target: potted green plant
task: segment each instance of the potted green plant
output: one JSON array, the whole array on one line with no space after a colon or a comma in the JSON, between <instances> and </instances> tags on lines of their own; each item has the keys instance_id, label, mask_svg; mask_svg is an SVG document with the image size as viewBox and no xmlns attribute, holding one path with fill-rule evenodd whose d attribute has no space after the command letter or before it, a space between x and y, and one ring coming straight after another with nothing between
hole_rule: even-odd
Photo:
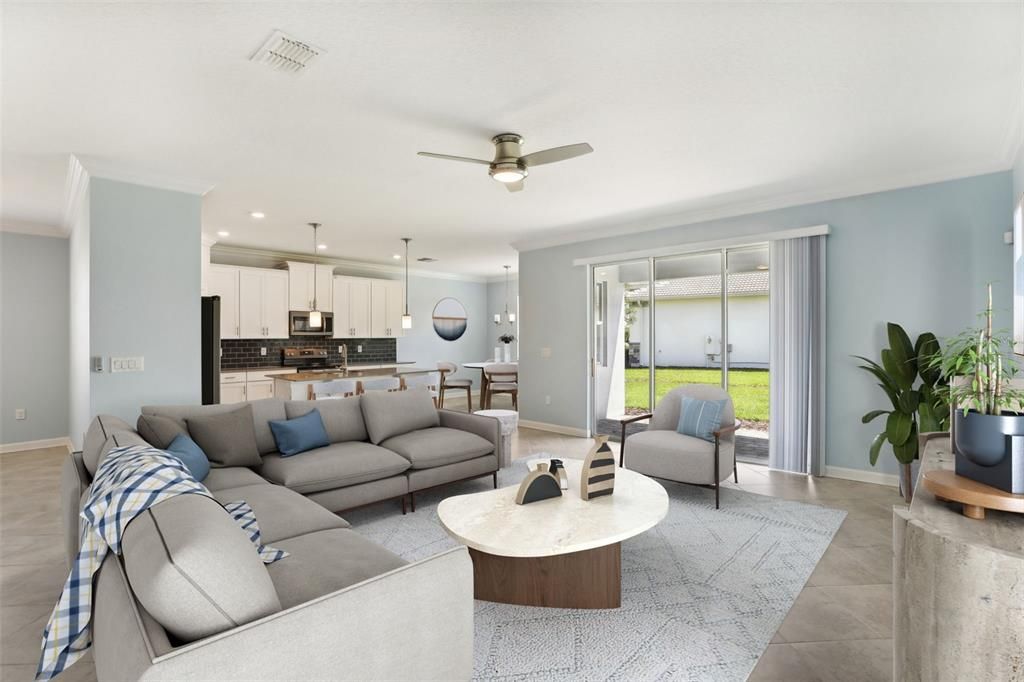
<instances>
[{"instance_id":1,"label":"potted green plant","mask_svg":"<svg viewBox=\"0 0 1024 682\"><path fill-rule=\"evenodd\" d=\"M928 332L919 335L914 344L901 325L889 322L887 326L888 347L881 351L881 364L863 356L854 356L863 362L860 367L874 376L891 403L891 409L877 409L864 414L861 422L866 424L884 415L886 419L884 429L874 437L869 448L870 463L875 466L882 448L886 443L890 444L895 457L901 466L900 486L908 504L913 496L913 465L918 455L918 434L927 432L948 430L948 407L946 401L945 378L940 368L928 362L941 350L935 334Z\"/></svg>"},{"instance_id":2,"label":"potted green plant","mask_svg":"<svg viewBox=\"0 0 1024 682\"><path fill-rule=\"evenodd\" d=\"M1024 415L1019 414L1024 397L1024 392L1011 387L1009 381L1019 372L1012 354L1012 339L1006 331L993 331L992 314L992 288L989 284L987 306L982 314L983 324L981 328L968 329L947 341L945 349L930 360L929 365L956 379L951 381L948 388L949 403L954 406L953 441L957 473L1016 494L1024 491L1014 489L1013 482L1000 465L1011 451L1006 437L1024 435Z\"/></svg>"}]
</instances>

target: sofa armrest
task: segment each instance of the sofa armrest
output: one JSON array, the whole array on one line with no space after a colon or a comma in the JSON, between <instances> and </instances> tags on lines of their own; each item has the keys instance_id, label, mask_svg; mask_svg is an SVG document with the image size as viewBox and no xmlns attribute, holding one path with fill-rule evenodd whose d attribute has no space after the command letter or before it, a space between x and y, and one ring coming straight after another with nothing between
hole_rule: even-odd
<instances>
[{"instance_id":1,"label":"sofa armrest","mask_svg":"<svg viewBox=\"0 0 1024 682\"><path fill-rule=\"evenodd\" d=\"M503 461L501 430L501 424L497 418L444 409L439 409L440 426L466 431L480 436L494 445L494 453L497 457L499 462Z\"/></svg>"},{"instance_id":2,"label":"sofa armrest","mask_svg":"<svg viewBox=\"0 0 1024 682\"><path fill-rule=\"evenodd\" d=\"M126 670L119 670L119 649L132 643L106 641L103 631L95 633L97 673L100 679L178 680L187 679L252 680L309 679L360 680L436 679L469 680L473 672L473 567L466 547L458 547L223 633L177 648L163 656L155 656L141 672L127 660ZM128 646L145 657L150 647ZM131 613L122 613L121 620L132 620Z\"/></svg>"},{"instance_id":3,"label":"sofa armrest","mask_svg":"<svg viewBox=\"0 0 1024 682\"><path fill-rule=\"evenodd\" d=\"M69 570L76 559L80 546L80 517L82 496L90 484L90 479L82 458L81 452L70 452L62 464L60 489L61 517L65 541L65 550L67 563Z\"/></svg>"}]
</instances>

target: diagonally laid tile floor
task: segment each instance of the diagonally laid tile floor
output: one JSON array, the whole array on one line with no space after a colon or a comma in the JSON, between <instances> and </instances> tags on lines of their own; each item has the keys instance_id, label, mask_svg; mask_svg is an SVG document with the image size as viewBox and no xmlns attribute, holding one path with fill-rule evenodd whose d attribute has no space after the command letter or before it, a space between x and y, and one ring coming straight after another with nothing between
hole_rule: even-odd
<instances>
[{"instance_id":1,"label":"diagonally laid tile floor","mask_svg":"<svg viewBox=\"0 0 1024 682\"><path fill-rule=\"evenodd\" d=\"M745 491L845 509L849 515L749 679L755 681L820 682L890 680L892 675L891 506L902 502L893 488L834 479L815 479L775 472L753 465L739 464L739 484L728 483ZM59 448L0 454L0 680L15 682L32 680L39 651L41 632L66 577L57 493L60 467L66 452ZM583 458L593 441L521 428L513 442L515 458L546 452ZM66 682L80 682L96 679L88 656L58 678Z\"/></svg>"}]
</instances>

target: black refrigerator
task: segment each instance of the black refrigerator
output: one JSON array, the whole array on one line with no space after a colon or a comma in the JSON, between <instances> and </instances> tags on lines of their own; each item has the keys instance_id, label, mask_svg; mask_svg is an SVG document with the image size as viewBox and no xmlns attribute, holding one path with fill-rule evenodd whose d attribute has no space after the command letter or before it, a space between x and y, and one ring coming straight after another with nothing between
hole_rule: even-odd
<instances>
[{"instance_id":1,"label":"black refrigerator","mask_svg":"<svg viewBox=\"0 0 1024 682\"><path fill-rule=\"evenodd\" d=\"M220 359L221 353L220 340L220 296L204 296L201 300L201 335L202 404L218 404L220 400Z\"/></svg>"}]
</instances>

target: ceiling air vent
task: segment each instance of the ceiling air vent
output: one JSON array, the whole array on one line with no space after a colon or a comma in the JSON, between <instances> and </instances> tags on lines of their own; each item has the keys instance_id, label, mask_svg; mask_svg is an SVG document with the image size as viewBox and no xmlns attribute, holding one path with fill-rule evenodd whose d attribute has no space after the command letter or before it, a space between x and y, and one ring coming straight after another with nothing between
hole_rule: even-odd
<instances>
[{"instance_id":1,"label":"ceiling air vent","mask_svg":"<svg viewBox=\"0 0 1024 682\"><path fill-rule=\"evenodd\" d=\"M324 50L298 40L285 34L279 30L275 30L257 52L252 55L251 61L265 64L277 70L289 72L300 72L316 57L324 52Z\"/></svg>"},{"instance_id":2,"label":"ceiling air vent","mask_svg":"<svg viewBox=\"0 0 1024 682\"><path fill-rule=\"evenodd\" d=\"M421 257L416 259L419 262L428 263L437 262L437 258L427 257Z\"/></svg>"}]
</instances>

